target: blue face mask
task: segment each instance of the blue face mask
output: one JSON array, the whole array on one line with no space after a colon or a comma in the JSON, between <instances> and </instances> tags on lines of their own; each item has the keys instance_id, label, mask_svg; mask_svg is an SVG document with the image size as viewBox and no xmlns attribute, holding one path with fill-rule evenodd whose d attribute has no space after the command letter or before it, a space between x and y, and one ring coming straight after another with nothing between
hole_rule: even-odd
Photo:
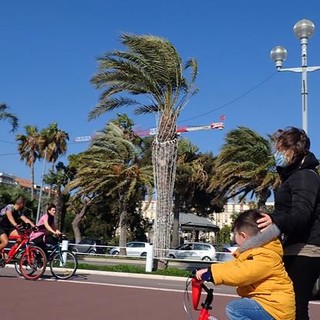
<instances>
[{"instance_id":1,"label":"blue face mask","mask_svg":"<svg viewBox=\"0 0 320 320\"><path fill-rule=\"evenodd\" d=\"M276 151L274 155L274 159L275 159L276 166L282 167L286 167L288 165L288 161L284 154L282 152L278 151Z\"/></svg>"}]
</instances>

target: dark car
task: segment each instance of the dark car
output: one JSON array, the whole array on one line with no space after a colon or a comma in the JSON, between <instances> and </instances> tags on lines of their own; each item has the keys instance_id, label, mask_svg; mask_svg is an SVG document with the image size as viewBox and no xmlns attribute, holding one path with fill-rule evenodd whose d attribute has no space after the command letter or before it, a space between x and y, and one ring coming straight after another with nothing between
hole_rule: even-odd
<instances>
[{"instance_id":1,"label":"dark car","mask_svg":"<svg viewBox=\"0 0 320 320\"><path fill-rule=\"evenodd\" d=\"M84 253L101 254L105 253L105 251L103 247L101 247L102 245L101 241L96 239L90 238L84 238L77 244L70 244L69 242L69 249L74 252Z\"/></svg>"}]
</instances>

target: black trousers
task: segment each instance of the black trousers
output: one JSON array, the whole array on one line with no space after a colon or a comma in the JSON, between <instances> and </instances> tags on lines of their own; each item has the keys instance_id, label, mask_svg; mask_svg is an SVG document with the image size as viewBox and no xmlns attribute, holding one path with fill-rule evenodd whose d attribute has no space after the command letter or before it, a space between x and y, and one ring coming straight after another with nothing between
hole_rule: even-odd
<instances>
[{"instance_id":1,"label":"black trousers","mask_svg":"<svg viewBox=\"0 0 320 320\"><path fill-rule=\"evenodd\" d=\"M45 237L42 235L32 241L34 242L34 244L42 249L46 252L46 254L48 249L47 244L54 245L58 242L58 240L57 238L52 236L53 235L46 235Z\"/></svg>"},{"instance_id":2,"label":"black trousers","mask_svg":"<svg viewBox=\"0 0 320 320\"><path fill-rule=\"evenodd\" d=\"M320 257L292 256L284 256L284 262L287 272L293 283L294 287L296 303L296 320L309 320L308 309L309 302L312 296L312 290L315 282L317 278L320 274Z\"/></svg>"}]
</instances>

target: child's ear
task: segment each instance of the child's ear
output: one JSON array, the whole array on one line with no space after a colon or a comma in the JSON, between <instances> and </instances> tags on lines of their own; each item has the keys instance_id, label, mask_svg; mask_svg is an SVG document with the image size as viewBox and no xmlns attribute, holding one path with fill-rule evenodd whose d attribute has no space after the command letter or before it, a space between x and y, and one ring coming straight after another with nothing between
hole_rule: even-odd
<instances>
[{"instance_id":1,"label":"child's ear","mask_svg":"<svg viewBox=\"0 0 320 320\"><path fill-rule=\"evenodd\" d=\"M240 237L243 239L247 239L248 237L246 233L242 231L242 232L239 233Z\"/></svg>"}]
</instances>

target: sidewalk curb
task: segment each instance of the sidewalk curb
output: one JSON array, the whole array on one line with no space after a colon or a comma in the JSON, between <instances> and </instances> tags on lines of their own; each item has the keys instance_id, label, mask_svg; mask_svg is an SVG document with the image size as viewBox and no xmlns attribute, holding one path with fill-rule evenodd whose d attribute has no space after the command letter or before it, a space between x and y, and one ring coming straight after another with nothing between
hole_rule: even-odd
<instances>
[{"instance_id":1,"label":"sidewalk curb","mask_svg":"<svg viewBox=\"0 0 320 320\"><path fill-rule=\"evenodd\" d=\"M181 281L185 282L187 278L183 277L171 276L159 275L143 273L127 273L123 272L103 271L97 270L81 269L77 269L76 273L81 274L92 274L110 276L122 277L141 278L155 279L162 280Z\"/></svg>"}]
</instances>

